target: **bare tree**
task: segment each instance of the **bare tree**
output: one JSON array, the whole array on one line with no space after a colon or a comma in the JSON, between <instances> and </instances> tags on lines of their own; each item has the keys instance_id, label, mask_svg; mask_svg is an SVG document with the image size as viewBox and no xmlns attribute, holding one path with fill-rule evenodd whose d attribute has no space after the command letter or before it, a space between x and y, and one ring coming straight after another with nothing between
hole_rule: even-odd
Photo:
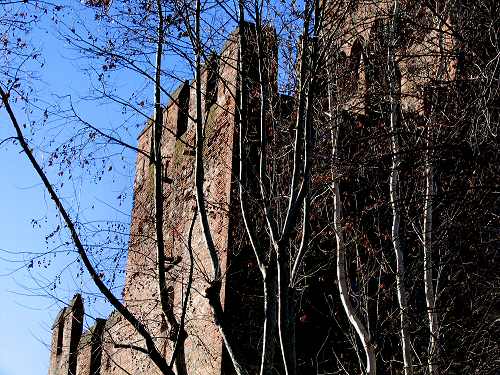
<instances>
[{"instance_id":1,"label":"bare tree","mask_svg":"<svg viewBox=\"0 0 500 375\"><path fill-rule=\"evenodd\" d=\"M109 301L125 324L103 330L114 346L105 355L125 372L129 371L113 350L120 349L152 363L160 373L186 375L193 370L192 351L207 351L207 358L240 374L353 373L443 373L463 366L466 370L494 371L496 349L492 332L497 328L496 305L498 278L494 270L498 232L497 149L498 46L493 5L450 1L444 5L403 1L354 3L307 0L300 4L256 0L231 3L158 0L154 2L92 3L97 21L106 26L102 36L83 21L74 26L72 17L57 21L61 37L96 64L87 71L94 88L89 100L105 100L118 106L145 129L136 147L124 137L126 120L112 129L88 119L72 98L64 112L62 103L54 103L42 117L65 116L71 147L75 146L60 168L73 169L84 153L98 152L102 160L109 145L133 151L138 157L134 208L129 246L129 282L121 298L90 238L95 234L82 224L49 166L60 156L54 150L45 166L37 157L36 143L28 137L13 97L29 102L29 97L21 92L15 69L9 66L0 85L3 108L7 111L17 142L37 173L64 223L56 232L69 232L70 241L61 234L62 249L74 249L102 298ZM125 68L146 87L127 96L113 89L112 73ZM481 39L470 26L476 23L489 30L487 54L473 44ZM215 202L212 183L223 168L230 181L216 192L225 198ZM194 330L200 300L207 305L202 332ZM126 252L123 245L110 235L107 244ZM457 8L470 15L475 21L464 20ZM183 81L189 71L195 74L192 82ZM241 307L226 302L237 296ZM237 27L225 45L227 30ZM115 335L123 327L131 328L123 336ZM214 127L214 118L221 119L222 127ZM179 91L171 93L171 86L180 83ZM94 160L93 169L105 168Z\"/></svg>"},{"instance_id":2,"label":"bare tree","mask_svg":"<svg viewBox=\"0 0 500 375\"><path fill-rule=\"evenodd\" d=\"M409 375L413 373L410 340L408 330L408 308L406 287L404 282L405 270L403 255L400 242L400 213L399 176L401 164L399 157L400 150L399 145L398 125L400 108L397 97L397 68L395 58L395 49L397 41L397 25L399 18L400 6L398 0L393 1L393 12L390 26L387 59L388 80L389 88L390 118L391 145L392 161L389 184L390 186L390 201L393 213L392 222L392 241L395 253L396 263L396 287L399 303L399 309L401 329L400 330L405 374Z\"/></svg>"}]
</instances>

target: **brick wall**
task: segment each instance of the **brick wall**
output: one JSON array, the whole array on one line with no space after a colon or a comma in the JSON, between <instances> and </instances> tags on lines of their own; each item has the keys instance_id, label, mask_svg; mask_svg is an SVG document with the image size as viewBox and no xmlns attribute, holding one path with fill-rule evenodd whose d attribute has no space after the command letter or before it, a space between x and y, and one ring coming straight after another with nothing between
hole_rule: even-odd
<instances>
[{"instance_id":1,"label":"brick wall","mask_svg":"<svg viewBox=\"0 0 500 375\"><path fill-rule=\"evenodd\" d=\"M202 81L205 136L204 160L205 172L205 196L212 235L219 254L222 272L226 273L229 235L230 210L232 197L233 159L235 132L235 114L237 89L238 31L230 35L219 57L212 56L202 70ZM165 202L164 233L166 244L165 255L175 264L167 275L176 314L179 319L191 259L187 247L188 234L196 207L194 179L194 157L196 105L195 81L185 81L173 92L164 110L164 126L162 148L166 175L164 189ZM156 249L154 241L154 201L153 168L147 157L139 153L137 158L128 260L123 298L126 305L148 328L156 339L157 346L169 359L173 344L168 338L169 327L159 305L158 287L156 273ZM116 312L85 333L82 338L73 330L72 337L66 321L73 319L73 303L59 314L54 327L50 375L73 374L93 374L91 364L100 361L100 374L146 373L151 374L159 373L146 355L136 350L116 346L132 345L145 346L132 327ZM212 273L211 265L201 226L198 219L193 227L192 246L194 261L194 272L186 323L187 339L185 345L186 362L189 374L221 374L223 351L222 340L214 323L210 307L204 294ZM79 344L78 369L68 370L70 353L66 343L72 340ZM149 154L152 128L148 123L138 139L138 148ZM64 321L64 337L62 354L57 351L58 321ZM223 285L220 299L226 304ZM99 346L101 358L96 359ZM78 307L82 299L78 296Z\"/></svg>"}]
</instances>

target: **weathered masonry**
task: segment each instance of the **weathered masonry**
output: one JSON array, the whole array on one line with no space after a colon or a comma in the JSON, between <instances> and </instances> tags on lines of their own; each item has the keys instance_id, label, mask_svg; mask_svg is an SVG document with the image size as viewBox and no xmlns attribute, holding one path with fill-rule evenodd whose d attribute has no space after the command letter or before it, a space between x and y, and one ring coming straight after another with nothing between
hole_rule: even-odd
<instances>
[{"instance_id":1,"label":"weathered masonry","mask_svg":"<svg viewBox=\"0 0 500 375\"><path fill-rule=\"evenodd\" d=\"M434 251L442 257L439 270L441 293L437 308L443 320L440 335L451 339L439 343L442 368L450 374L458 374L465 363L493 360L494 354L482 350L480 342L494 342L494 330L484 328L500 310L497 297L481 284L483 274L492 273L494 261L498 259L498 229L500 223L498 135L489 143L468 141L481 116L498 125L499 111L498 67L488 83L473 73L478 65L484 68L497 52L486 38L489 33L475 30L465 10L470 1L458 0L439 31L433 26L437 15L419 1L401 0L401 6L408 19L419 19L419 29L410 23L403 25L396 49L397 65L394 70L400 124L401 164L402 245L408 265L409 328L414 352L425 355L428 343L427 312L423 290L420 221L425 193L423 156L427 148L426 129L435 129L433 156L435 178ZM388 33L392 1L351 1L340 19L334 6L326 6L326 19L331 21L320 37L324 52L316 95L314 162L310 189L315 192L309 223L311 239L304 266L294 325L297 343L298 374L334 373L344 366L350 374L359 371L355 335L341 307L334 264L335 232L331 225L332 199L328 189L332 184L331 133L333 117L341 124L338 146L341 183L345 221L348 282L353 303L367 325L376 348L378 374L402 374L398 331L395 264L390 236L391 218L388 181L391 161L389 119L390 112L389 83L387 68ZM209 58L202 71L202 107L205 123L205 192L208 214L223 273L222 300L229 325L249 368L257 370L262 336L262 282L243 229L238 191L239 155L238 137L239 55L238 32L230 34L220 54ZM193 80L181 83L164 109L162 152L164 157L165 233L169 291L174 312L179 317L190 273L190 253L186 242L192 227L193 283L186 316L187 339L184 345L188 375L225 375L234 373L205 295L211 264L199 222L192 224L196 206L194 176L196 97ZM158 370L145 354L131 347L143 344L136 332L116 311L83 332L84 304L79 294L58 315L53 326L49 375L79 375L158 374ZM159 305L154 228L154 170L145 156L137 156L127 270L123 295L124 303L150 330L160 351L169 359L172 351L171 328ZM269 132L293 139L295 99L278 94L276 36L270 28L265 44L266 83L270 88L275 126ZM249 79L247 147L249 176L254 172L258 152L257 96L255 87L257 52L254 27L247 23L248 43L242 52ZM138 138L138 149L150 150L153 129L147 125ZM490 306L488 314L479 316L473 305L479 301ZM421 363L416 371L427 375L427 365ZM471 45L482 45L478 53L470 53ZM328 99L335 106L336 118L327 106ZM256 208L254 221L263 227ZM276 355L276 370L280 372L280 357ZM432 1L438 11L442 1ZM464 31L456 38L454 28Z\"/></svg>"}]
</instances>

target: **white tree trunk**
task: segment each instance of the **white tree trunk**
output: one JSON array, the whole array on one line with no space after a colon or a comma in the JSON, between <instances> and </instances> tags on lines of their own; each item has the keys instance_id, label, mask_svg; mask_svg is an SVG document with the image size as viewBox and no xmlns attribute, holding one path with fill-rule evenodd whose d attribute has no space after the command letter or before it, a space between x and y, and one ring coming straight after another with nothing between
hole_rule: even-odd
<instances>
[{"instance_id":1,"label":"white tree trunk","mask_svg":"<svg viewBox=\"0 0 500 375\"><path fill-rule=\"evenodd\" d=\"M430 151L428 148L426 159L426 190L424 212L424 224L423 228L424 232L424 283L426 302L427 312L429 323L429 333L428 364L429 374L433 375L437 373L437 369L434 360L437 346L438 324L438 317L435 308L435 296L433 284L432 263L432 258L431 254L432 248L432 216L433 210L432 206L433 186L433 171L430 159ZM430 141L427 146L430 147Z\"/></svg>"},{"instance_id":2,"label":"white tree trunk","mask_svg":"<svg viewBox=\"0 0 500 375\"><path fill-rule=\"evenodd\" d=\"M428 356L427 360L429 375L436 375L439 371L436 363L437 353L437 341L439 333L439 325L438 314L435 309L436 299L436 293L433 282L432 239L433 222L432 218L433 214L433 208L432 201L434 193L433 185L434 177L432 158L432 154L433 142L435 134L439 130L435 130L434 101L429 115L429 122L427 128L427 136L425 162L425 176L426 190L424 199L423 228L423 250L424 284L429 330L429 337ZM446 60L445 41L443 29L443 20L437 16L436 22L439 33L440 64L435 79L440 80L446 72Z\"/></svg>"},{"instance_id":3,"label":"white tree trunk","mask_svg":"<svg viewBox=\"0 0 500 375\"><path fill-rule=\"evenodd\" d=\"M390 201L393 215L391 236L396 259L396 285L400 314L400 331L405 375L411 375L413 371L412 364L410 341L408 333L407 300L404 282L404 275L405 271L403 254L401 249L400 236L400 214L399 173L400 160L399 149L399 141L397 131L399 108L397 96L396 81L396 63L395 59L396 35L396 23L399 16L399 1L395 0L394 5L390 31L388 53L388 76L390 108L390 123L392 160L389 183L390 185Z\"/></svg>"},{"instance_id":4,"label":"white tree trunk","mask_svg":"<svg viewBox=\"0 0 500 375\"><path fill-rule=\"evenodd\" d=\"M201 73L202 69L201 58L203 53L200 28L201 16L201 0L196 0L195 23L195 39L193 45L196 58L195 60L196 84L196 131L195 164L195 185L196 199L201 226L206 247L210 257L213 272L209 287L205 290L205 294L213 313L215 323L222 337L228 354L237 375L244 375L248 373L241 363L234 350L233 342L229 336L229 330L222 305L220 293L222 284L222 274L218 252L213 239L209 222L204 192L204 171L203 148L204 138L202 104L202 96Z\"/></svg>"},{"instance_id":5,"label":"white tree trunk","mask_svg":"<svg viewBox=\"0 0 500 375\"><path fill-rule=\"evenodd\" d=\"M360 339L366 355L366 366L365 370L367 375L372 375L376 374L376 362L374 348L371 342L370 335L361 321L357 316L351 303L347 283L347 278L345 266L345 245L342 226L342 213L339 183L335 181L333 182L334 198L334 223L337 245L337 260L336 264L337 274L337 278L341 301L348 318Z\"/></svg>"},{"instance_id":6,"label":"white tree trunk","mask_svg":"<svg viewBox=\"0 0 500 375\"><path fill-rule=\"evenodd\" d=\"M372 375L376 374L376 360L374 348L371 342L370 334L356 314L354 309L350 300L348 288L345 261L345 243L342 225L343 218L342 213L342 206L340 189L340 185L338 180L338 176L334 175L332 184L334 197L334 226L337 246L336 250L336 263L337 279L341 302L349 321L355 330L362 344L366 356L365 373L368 375ZM339 133L338 125L335 129L332 129L332 163L334 163L337 156L337 148ZM331 97L330 99L330 110L331 108Z\"/></svg>"}]
</instances>

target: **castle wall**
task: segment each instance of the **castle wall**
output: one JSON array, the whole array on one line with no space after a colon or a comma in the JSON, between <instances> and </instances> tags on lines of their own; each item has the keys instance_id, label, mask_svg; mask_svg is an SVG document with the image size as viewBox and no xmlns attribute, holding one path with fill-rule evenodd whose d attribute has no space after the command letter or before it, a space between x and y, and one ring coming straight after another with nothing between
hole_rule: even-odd
<instances>
[{"instance_id":1,"label":"castle wall","mask_svg":"<svg viewBox=\"0 0 500 375\"><path fill-rule=\"evenodd\" d=\"M191 263L187 245L189 232L196 207L194 177L194 159L196 104L195 81L186 81L171 95L170 102L164 110L164 127L162 143L165 171L164 191L165 201L164 232L169 269L167 277L172 296L175 316L179 319L188 282L187 277ZM204 157L205 175L205 197L212 235L219 254L223 275L226 269L229 234L229 213L233 167L233 144L234 140L238 49L237 34L233 32L217 60L211 59L202 70L202 82L205 137ZM157 281L156 249L154 239L154 183L154 170L147 157L139 153L137 159L129 253L123 298L127 307L148 327L155 339L157 347L169 359L172 351L171 328L160 308ZM185 345L186 364L189 374L220 374L222 363L222 340L215 325L209 304L204 295L212 276L212 269L200 223L197 219L192 230L193 277L186 322L187 339ZM85 333L80 343L78 375L91 374L98 346L101 353L99 373L103 375L130 373L155 374L159 372L146 355L129 347L134 346L144 347L143 340L119 314L113 313L105 323ZM138 139L138 148L149 154L152 128L149 123ZM51 361L51 368L58 368L59 362ZM224 284L220 296L224 304ZM62 373L51 371L48 375L61 375Z\"/></svg>"},{"instance_id":2,"label":"castle wall","mask_svg":"<svg viewBox=\"0 0 500 375\"><path fill-rule=\"evenodd\" d=\"M380 1L354 7L340 29L343 36L338 38L325 67L328 83L336 73L335 105L343 125L339 143L343 178L342 185L346 218L355 229L346 235L350 243L360 243L360 258L374 273L379 272L378 280L370 278L366 293L382 304L381 315L395 315L393 296L386 292L394 285L394 275L378 268L385 261L390 237L388 205L389 139L387 120L388 84L387 77L387 34L392 2ZM250 351L250 358L258 358L261 332L255 307L261 303L260 279L240 221L237 190L234 183L237 172L236 116L238 47L237 34L233 32L218 59L209 58L202 72L204 130L205 195L210 226L221 263L223 278L221 297L240 350ZM180 317L192 264L193 275L187 312L185 354L188 374L228 374L222 341L205 295L213 271L199 220L194 222L189 250L189 234L196 207L194 179L194 159L196 103L195 81L180 83L165 109L162 148L164 167L164 231L168 271L167 278L175 316ZM50 375L97 373L96 363L100 361L99 374L158 374L156 367L145 354L130 347L145 345L134 329L117 312L81 337L82 299L76 299L57 318L53 333ZM150 329L160 350L169 360L173 344L171 328L159 305L154 224L154 170L147 157L139 152L137 159L128 261L123 295L126 306ZM452 97L449 83L456 79L453 56L456 41L443 37L432 27L432 14L411 1L402 1L402 10L430 27L404 33L396 48L401 108L407 124L419 128L425 121L427 103L437 81L445 82L438 101L451 103L441 111L451 118L459 102L459 93ZM297 348L300 370L312 368L324 347L351 349L346 343L342 330L332 329L331 315L340 316L339 303L325 303L324 291L335 301L335 272L326 265L304 289L297 323ZM327 195L313 203L311 226L313 237L328 227L332 205ZM323 188L331 176L331 154L319 152L316 156L311 190ZM335 248L334 233L330 231L315 244L310 245L311 250L305 262L316 265L325 262L325 254ZM315 135L318 150L330 149L331 119L324 117ZM404 177L401 188L411 210L421 209L411 199L422 175ZM465 169L463 160L455 161L455 148L442 151L441 159L454 164L463 176L476 174L474 167ZM253 117L259 108L255 103L255 87L249 87L249 123L250 143L257 139ZM398 343L394 341L380 344L380 361L386 363L394 361ZM138 149L150 153L152 128L149 124L138 138ZM421 168L421 159L403 149L401 156L407 170ZM255 46L250 42L245 58L249 71L255 70ZM435 165L442 181L452 180L449 167L441 161ZM329 371L337 364L329 354L322 353L322 370ZM408 236L406 246L415 253L420 245L415 238ZM248 171L254 172L252 162L257 148L249 145ZM405 144L424 148L422 141L408 137ZM450 138L451 144L465 143L461 133ZM380 215L376 220L377 234L373 230L372 212L375 208ZM376 328L379 320L367 313L367 320ZM383 327L383 334L397 331L397 326ZM322 85L317 100L321 101L327 96ZM75 342L79 344L77 367L75 360ZM353 353L345 362L357 363ZM353 289L358 286L354 276L350 281ZM355 275L358 270L351 269L348 274ZM332 38L339 35L330 30ZM460 144L466 152L469 146ZM420 254L409 253L416 259ZM458 223L467 223L463 217Z\"/></svg>"},{"instance_id":3,"label":"castle wall","mask_svg":"<svg viewBox=\"0 0 500 375\"><path fill-rule=\"evenodd\" d=\"M326 19L333 20L337 18L338 22L328 22L325 32L324 42L332 45L328 75L331 80L334 75L342 89L337 93L346 111L366 115L383 112L389 95L387 57L390 39L390 29L393 17L394 2L389 0L359 2L351 5L350 11L346 16L336 2L329 2ZM394 53L397 66L396 76L397 82L397 90L400 94L402 111L423 114L424 110L424 89L438 81L451 81L457 79L456 62L457 41L452 37L453 33L449 27L458 27L449 19L444 19L438 29L439 19L429 8L414 0L401 0L399 10L402 21L396 24ZM442 12L443 6L436 2L436 12ZM413 20L413 25L407 20Z\"/></svg>"}]
</instances>

